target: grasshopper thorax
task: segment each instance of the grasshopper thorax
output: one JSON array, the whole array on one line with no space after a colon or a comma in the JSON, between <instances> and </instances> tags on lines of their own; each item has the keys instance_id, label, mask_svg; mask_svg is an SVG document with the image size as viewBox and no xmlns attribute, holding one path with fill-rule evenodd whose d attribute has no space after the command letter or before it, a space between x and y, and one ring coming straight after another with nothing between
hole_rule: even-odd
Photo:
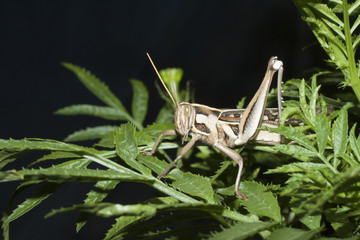
<instances>
[{"instance_id":1,"label":"grasshopper thorax","mask_svg":"<svg viewBox=\"0 0 360 240\"><path fill-rule=\"evenodd\" d=\"M174 120L175 125L177 132L186 138L190 132L192 127L195 120L195 115L196 115L194 107L189 103L185 102L180 102L182 103L178 104L175 111Z\"/></svg>"}]
</instances>

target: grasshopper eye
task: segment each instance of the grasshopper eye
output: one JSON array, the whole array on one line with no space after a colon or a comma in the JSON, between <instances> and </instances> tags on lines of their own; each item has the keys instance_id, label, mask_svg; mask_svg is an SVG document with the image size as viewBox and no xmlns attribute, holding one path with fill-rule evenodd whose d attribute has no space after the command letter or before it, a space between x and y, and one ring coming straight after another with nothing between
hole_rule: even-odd
<instances>
[{"instance_id":1,"label":"grasshopper eye","mask_svg":"<svg viewBox=\"0 0 360 240\"><path fill-rule=\"evenodd\" d=\"M191 107L192 106L188 105L186 106L185 106L184 110L184 114L187 118L188 117L191 115Z\"/></svg>"}]
</instances>

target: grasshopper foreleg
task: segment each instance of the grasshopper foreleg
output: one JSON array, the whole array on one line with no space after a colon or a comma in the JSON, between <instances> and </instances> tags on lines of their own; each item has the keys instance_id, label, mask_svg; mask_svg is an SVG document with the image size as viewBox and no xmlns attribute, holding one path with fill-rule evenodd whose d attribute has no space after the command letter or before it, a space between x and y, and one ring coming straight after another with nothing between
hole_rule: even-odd
<instances>
[{"instance_id":1,"label":"grasshopper foreleg","mask_svg":"<svg viewBox=\"0 0 360 240\"><path fill-rule=\"evenodd\" d=\"M145 155L153 155L161 141L161 139L165 136L176 136L177 134L175 130L173 129L168 129L170 130L166 130L160 134L151 150L152 151L141 151L140 153L144 154Z\"/></svg>"}]
</instances>

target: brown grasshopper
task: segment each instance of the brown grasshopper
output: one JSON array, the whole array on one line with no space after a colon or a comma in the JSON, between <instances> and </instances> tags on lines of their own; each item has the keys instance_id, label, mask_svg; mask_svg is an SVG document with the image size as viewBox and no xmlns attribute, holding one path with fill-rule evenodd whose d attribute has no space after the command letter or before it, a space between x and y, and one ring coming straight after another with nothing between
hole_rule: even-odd
<instances>
[{"instance_id":1,"label":"brown grasshopper","mask_svg":"<svg viewBox=\"0 0 360 240\"><path fill-rule=\"evenodd\" d=\"M245 200L248 198L245 195L239 192L239 186L243 164L243 160L240 154L230 148L233 147L243 145L250 141L260 143L273 145L281 143L281 137L278 133L273 133L263 130L258 130L258 128L265 125L271 127L279 126L282 107L281 91L281 87L283 71L283 63L275 57L271 57L268 64L265 76L258 90L247 107L244 109L218 109L199 104L194 104L186 102L178 103L177 96L170 93L148 53L147 55L150 61L163 85L176 107L174 118L176 130L170 129L161 133L150 152L142 152L143 154L150 155L154 154L163 136L170 136L179 134L183 136L183 142L191 135L191 140L186 144L175 159L169 165L157 178L160 179L168 173L177 161L187 153L198 140L215 147L233 160L238 164L238 172L235 184L235 194ZM265 108L267 97L272 79L274 75L278 70L278 108Z\"/></svg>"}]
</instances>

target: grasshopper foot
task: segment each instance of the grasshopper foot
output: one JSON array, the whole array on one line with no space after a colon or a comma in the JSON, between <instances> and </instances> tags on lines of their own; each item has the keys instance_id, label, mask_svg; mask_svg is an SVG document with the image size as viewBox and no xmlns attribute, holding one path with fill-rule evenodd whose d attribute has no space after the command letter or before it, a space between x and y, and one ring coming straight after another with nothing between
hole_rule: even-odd
<instances>
[{"instance_id":1,"label":"grasshopper foot","mask_svg":"<svg viewBox=\"0 0 360 240\"><path fill-rule=\"evenodd\" d=\"M150 151L140 151L140 155L141 154L149 156L153 155L154 154Z\"/></svg>"},{"instance_id":2,"label":"grasshopper foot","mask_svg":"<svg viewBox=\"0 0 360 240\"><path fill-rule=\"evenodd\" d=\"M241 198L243 200L248 200L248 197L247 196L243 194L238 191L235 192L237 196Z\"/></svg>"}]
</instances>

